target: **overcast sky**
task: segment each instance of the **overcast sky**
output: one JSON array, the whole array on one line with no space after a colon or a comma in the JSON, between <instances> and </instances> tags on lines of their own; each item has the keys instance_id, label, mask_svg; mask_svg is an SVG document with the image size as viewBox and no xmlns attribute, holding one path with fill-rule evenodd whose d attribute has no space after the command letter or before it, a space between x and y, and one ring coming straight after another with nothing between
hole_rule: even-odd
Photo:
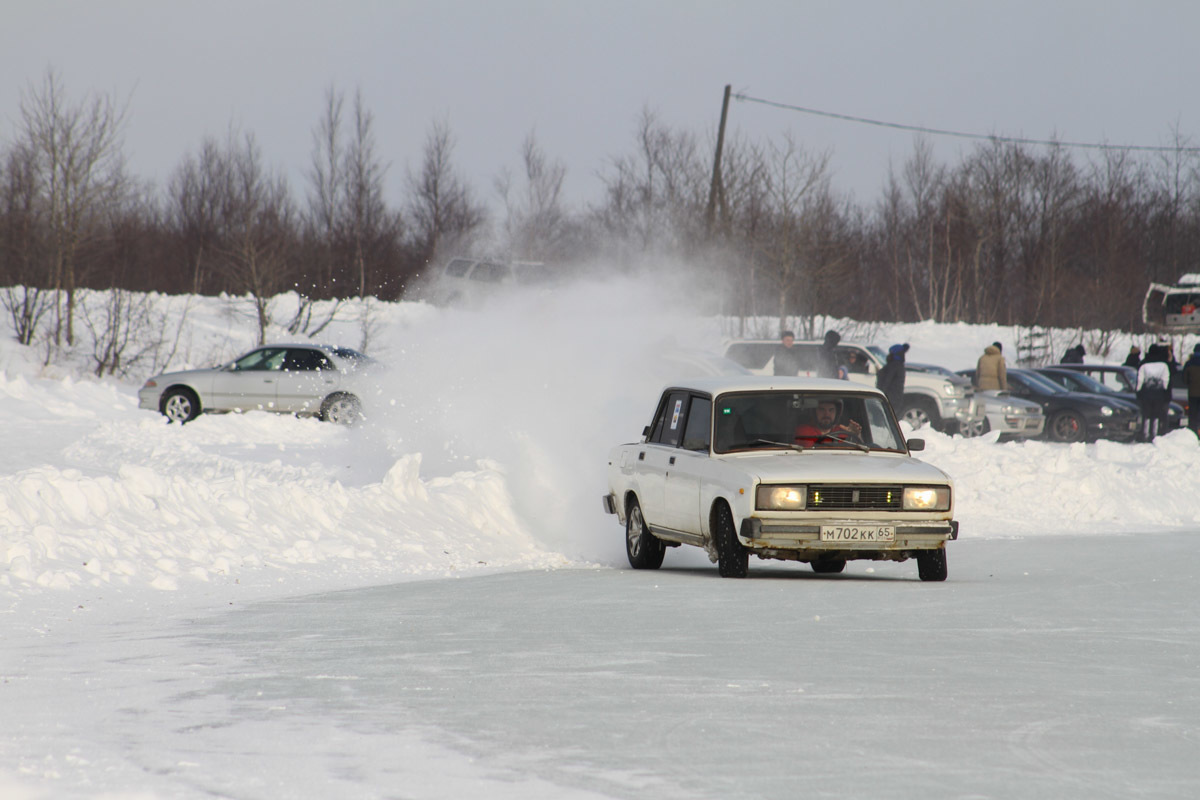
<instances>
[{"instance_id":1,"label":"overcast sky","mask_svg":"<svg viewBox=\"0 0 1200 800\"><path fill-rule=\"evenodd\" d=\"M164 0L4 0L0 16L0 138L11 138L21 96L53 66L74 100L91 90L130 98L126 150L133 172L162 185L186 153L195 151L205 134L222 135L232 122L255 134L269 162L288 171L300 196L325 88L360 89L375 118L379 154L389 164L388 197L398 201L406 169L416 166L431 122L445 119L457 142L455 161L482 200L494 201L493 179L504 167L517 168L520 142L532 130L548 156L566 163L568 198L577 205L601 199L599 175L613 157L631 151L639 112L648 107L668 126L690 130L709 142L716 130L723 88L778 102L893 122L990 134L1145 145L1168 144L1173 125L1200 141L1200 64L1195 55L1200 3L1188 2L805 2L801 0L721 2L462 0L334 3ZM865 202L875 200L891 161L899 165L912 151L914 134L734 101L730 110L729 131L762 142L789 131L807 148L832 151L835 186ZM976 145L966 140L934 138L937 155L952 163Z\"/></svg>"}]
</instances>

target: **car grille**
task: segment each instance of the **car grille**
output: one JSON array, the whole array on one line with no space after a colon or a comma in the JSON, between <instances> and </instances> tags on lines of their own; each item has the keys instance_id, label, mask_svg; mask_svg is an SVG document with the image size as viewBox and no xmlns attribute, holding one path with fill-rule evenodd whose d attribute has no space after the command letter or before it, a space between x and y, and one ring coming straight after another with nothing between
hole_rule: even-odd
<instances>
[{"instance_id":1,"label":"car grille","mask_svg":"<svg viewBox=\"0 0 1200 800\"><path fill-rule=\"evenodd\" d=\"M859 486L849 485L809 485L807 504L807 510L897 510L902 507L903 487L870 485Z\"/></svg>"}]
</instances>

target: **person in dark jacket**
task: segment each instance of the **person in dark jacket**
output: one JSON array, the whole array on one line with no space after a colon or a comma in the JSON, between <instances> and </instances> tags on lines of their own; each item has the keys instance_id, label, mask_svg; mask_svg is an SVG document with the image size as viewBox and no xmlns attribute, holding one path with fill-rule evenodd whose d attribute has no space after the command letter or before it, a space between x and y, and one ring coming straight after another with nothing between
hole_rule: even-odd
<instances>
[{"instance_id":1,"label":"person in dark jacket","mask_svg":"<svg viewBox=\"0 0 1200 800\"><path fill-rule=\"evenodd\" d=\"M797 376L802 365L802 358L800 349L794 346L794 335L792 331L784 330L781 334L781 344L776 348L774 358L774 376Z\"/></svg>"},{"instance_id":2,"label":"person in dark jacket","mask_svg":"<svg viewBox=\"0 0 1200 800\"><path fill-rule=\"evenodd\" d=\"M836 348L840 341L840 334L832 330L826 332L823 343L819 349L817 357L817 377L836 379L840 377L840 365L837 357Z\"/></svg>"},{"instance_id":3,"label":"person in dark jacket","mask_svg":"<svg viewBox=\"0 0 1200 800\"><path fill-rule=\"evenodd\" d=\"M1064 354L1060 363L1069 363L1080 364L1084 363L1084 357L1086 353L1084 346L1082 344L1079 344L1067 350Z\"/></svg>"},{"instance_id":4,"label":"person in dark jacket","mask_svg":"<svg viewBox=\"0 0 1200 800\"><path fill-rule=\"evenodd\" d=\"M1186 362L1183 368L1183 376L1188 392L1188 427L1200 436L1200 342L1194 346L1191 358Z\"/></svg>"},{"instance_id":5,"label":"person in dark jacket","mask_svg":"<svg viewBox=\"0 0 1200 800\"><path fill-rule=\"evenodd\" d=\"M1162 344L1154 344L1148 349L1145 360L1138 371L1136 394L1143 420L1141 440L1145 442L1153 442L1159 432L1165 429L1167 413L1170 399L1170 369L1167 362L1169 357L1168 349Z\"/></svg>"},{"instance_id":6,"label":"person in dark jacket","mask_svg":"<svg viewBox=\"0 0 1200 800\"><path fill-rule=\"evenodd\" d=\"M1126 358L1122 365L1137 369L1142 364L1141 351L1137 345L1132 345Z\"/></svg>"},{"instance_id":7,"label":"person in dark jacket","mask_svg":"<svg viewBox=\"0 0 1200 800\"><path fill-rule=\"evenodd\" d=\"M893 409L898 417L902 412L902 402L904 394L905 374L905 356L910 346L906 343L892 345L889 349L885 365L879 369L876 379L876 385L887 397Z\"/></svg>"}]
</instances>

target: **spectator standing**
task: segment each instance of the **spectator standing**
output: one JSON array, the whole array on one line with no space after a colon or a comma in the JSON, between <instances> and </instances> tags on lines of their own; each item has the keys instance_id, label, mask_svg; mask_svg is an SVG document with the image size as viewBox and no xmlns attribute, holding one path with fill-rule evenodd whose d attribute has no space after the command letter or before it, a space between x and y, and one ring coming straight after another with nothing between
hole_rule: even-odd
<instances>
[{"instance_id":1,"label":"spectator standing","mask_svg":"<svg viewBox=\"0 0 1200 800\"><path fill-rule=\"evenodd\" d=\"M1126 366L1136 369L1141 366L1142 361L1140 348L1136 345L1132 345L1126 358L1123 364Z\"/></svg>"},{"instance_id":2,"label":"spectator standing","mask_svg":"<svg viewBox=\"0 0 1200 800\"><path fill-rule=\"evenodd\" d=\"M1183 374L1188 394L1188 427L1200 436L1200 342L1194 346L1192 356L1183 367Z\"/></svg>"},{"instance_id":3,"label":"spectator standing","mask_svg":"<svg viewBox=\"0 0 1200 800\"><path fill-rule=\"evenodd\" d=\"M855 374L866 374L870 371L865 359L857 350L851 350L847 356L848 361L846 367L848 373Z\"/></svg>"},{"instance_id":4,"label":"spectator standing","mask_svg":"<svg viewBox=\"0 0 1200 800\"><path fill-rule=\"evenodd\" d=\"M802 365L800 349L794 346L794 335L792 331L784 330L781 334L781 343L776 349L774 357L774 376L797 376Z\"/></svg>"},{"instance_id":5,"label":"spectator standing","mask_svg":"<svg viewBox=\"0 0 1200 800\"><path fill-rule=\"evenodd\" d=\"M1136 393L1142 417L1141 441L1152 442L1164 427L1170 399L1170 369L1167 363L1168 353L1166 347L1160 344L1154 344L1148 349L1145 360L1139 368Z\"/></svg>"},{"instance_id":6,"label":"spectator standing","mask_svg":"<svg viewBox=\"0 0 1200 800\"><path fill-rule=\"evenodd\" d=\"M996 342L985 348L984 353L978 360L975 372L975 387L980 390L997 390L1006 391L1008 387L1006 363L1001 351L1001 344Z\"/></svg>"},{"instance_id":7,"label":"spectator standing","mask_svg":"<svg viewBox=\"0 0 1200 800\"><path fill-rule=\"evenodd\" d=\"M887 397L894 411L900 415L904 393L905 375L905 355L909 348L909 344L893 344L889 349L885 365L879 369L876 379L876 385Z\"/></svg>"},{"instance_id":8,"label":"spectator standing","mask_svg":"<svg viewBox=\"0 0 1200 800\"><path fill-rule=\"evenodd\" d=\"M1086 353L1084 346L1082 344L1079 344L1067 350L1064 354L1060 363L1069 363L1080 364L1084 363L1084 357Z\"/></svg>"},{"instance_id":9,"label":"spectator standing","mask_svg":"<svg viewBox=\"0 0 1200 800\"><path fill-rule=\"evenodd\" d=\"M826 332L823 342L819 349L817 359L817 377L836 379L840 377L840 366L837 356L836 348L840 341L840 334L832 330Z\"/></svg>"}]
</instances>

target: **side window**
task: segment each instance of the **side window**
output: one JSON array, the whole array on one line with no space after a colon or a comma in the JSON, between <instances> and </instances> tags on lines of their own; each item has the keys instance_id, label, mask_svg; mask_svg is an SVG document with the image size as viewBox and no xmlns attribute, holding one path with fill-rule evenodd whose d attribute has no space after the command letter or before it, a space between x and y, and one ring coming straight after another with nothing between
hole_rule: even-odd
<instances>
[{"instance_id":1,"label":"side window","mask_svg":"<svg viewBox=\"0 0 1200 800\"><path fill-rule=\"evenodd\" d=\"M693 396L688 411L682 442L682 447L687 450L708 451L711 440L711 417L712 403L708 398Z\"/></svg>"},{"instance_id":2,"label":"side window","mask_svg":"<svg viewBox=\"0 0 1200 800\"><path fill-rule=\"evenodd\" d=\"M234 369L239 371L246 370L280 370L287 352L284 348L261 348L248 354L235 362Z\"/></svg>"},{"instance_id":3,"label":"side window","mask_svg":"<svg viewBox=\"0 0 1200 800\"><path fill-rule=\"evenodd\" d=\"M682 391L674 391L666 394L666 400L660 406L650 437L649 442L675 447L679 445L682 437L684 425L684 417L688 395Z\"/></svg>"},{"instance_id":4,"label":"side window","mask_svg":"<svg viewBox=\"0 0 1200 800\"><path fill-rule=\"evenodd\" d=\"M295 348L288 351L283 367L286 371L314 371L331 367L329 360L321 353L317 351L303 348Z\"/></svg>"},{"instance_id":5,"label":"side window","mask_svg":"<svg viewBox=\"0 0 1200 800\"><path fill-rule=\"evenodd\" d=\"M470 276L470 280L490 283L498 283L507 278L510 273L509 268L504 264L492 262L480 262L472 272Z\"/></svg>"},{"instance_id":6,"label":"side window","mask_svg":"<svg viewBox=\"0 0 1200 800\"><path fill-rule=\"evenodd\" d=\"M445 274L450 277L460 278L465 276L473 261L469 259L457 258L451 261L445 268Z\"/></svg>"}]
</instances>

